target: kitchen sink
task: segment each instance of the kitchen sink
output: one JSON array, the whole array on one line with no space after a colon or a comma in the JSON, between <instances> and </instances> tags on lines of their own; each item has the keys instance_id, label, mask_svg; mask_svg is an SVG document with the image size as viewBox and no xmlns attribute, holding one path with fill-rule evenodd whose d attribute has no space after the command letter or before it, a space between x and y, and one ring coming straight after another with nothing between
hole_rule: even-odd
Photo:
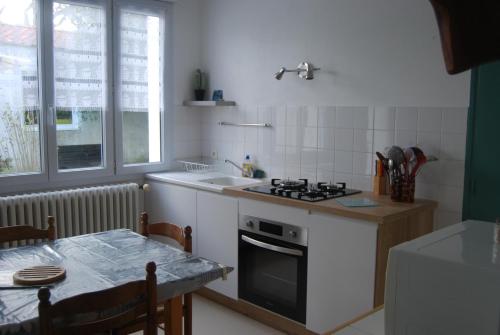
<instances>
[{"instance_id":1,"label":"kitchen sink","mask_svg":"<svg viewBox=\"0 0 500 335\"><path fill-rule=\"evenodd\" d=\"M251 185L261 182L259 181L254 179L239 177L226 176L228 177L224 177L212 178L198 180L198 182L212 184L212 185L227 186L240 186Z\"/></svg>"}]
</instances>

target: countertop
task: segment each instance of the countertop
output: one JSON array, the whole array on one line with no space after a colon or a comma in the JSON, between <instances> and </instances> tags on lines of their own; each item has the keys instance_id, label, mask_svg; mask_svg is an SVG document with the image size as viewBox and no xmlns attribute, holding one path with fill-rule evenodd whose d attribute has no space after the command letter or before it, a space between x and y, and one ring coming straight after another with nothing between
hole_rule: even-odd
<instances>
[{"instance_id":1,"label":"countertop","mask_svg":"<svg viewBox=\"0 0 500 335\"><path fill-rule=\"evenodd\" d=\"M224 189L222 193L231 196L273 203L280 205L302 208L307 210L320 212L374 222L380 224L403 218L416 213L427 210L434 210L437 206L437 202L429 200L419 199L415 199L415 203L409 203L393 202L389 196L377 196L370 192L364 192L350 196L354 198L369 198L380 205L376 207L346 207L337 202L335 199L326 200L315 202L310 202L257 193L243 190L247 187L229 187Z\"/></svg>"}]
</instances>

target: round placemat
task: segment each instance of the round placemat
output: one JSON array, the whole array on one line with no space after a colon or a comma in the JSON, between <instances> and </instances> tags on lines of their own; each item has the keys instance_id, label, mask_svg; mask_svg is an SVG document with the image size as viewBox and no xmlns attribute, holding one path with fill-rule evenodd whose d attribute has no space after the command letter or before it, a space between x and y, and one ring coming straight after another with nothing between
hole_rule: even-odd
<instances>
[{"instance_id":1,"label":"round placemat","mask_svg":"<svg viewBox=\"0 0 500 335\"><path fill-rule=\"evenodd\" d=\"M49 265L44 265L42 266L35 266L23 269L18 271L13 275L14 283L22 285L39 285L53 283L60 280L64 279L66 274L66 270L61 267Z\"/></svg>"}]
</instances>

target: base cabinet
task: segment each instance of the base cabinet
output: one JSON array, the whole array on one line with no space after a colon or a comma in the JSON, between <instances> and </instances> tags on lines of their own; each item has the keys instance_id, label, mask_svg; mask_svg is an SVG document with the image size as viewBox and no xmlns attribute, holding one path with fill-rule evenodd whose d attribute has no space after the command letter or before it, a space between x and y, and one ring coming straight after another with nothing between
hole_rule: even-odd
<instances>
[{"instance_id":1,"label":"base cabinet","mask_svg":"<svg viewBox=\"0 0 500 335\"><path fill-rule=\"evenodd\" d=\"M152 222L166 221L184 227L190 225L193 232L193 253L197 255L197 229L196 206L196 195L197 191L193 189L170 184L161 182L149 181L150 187L150 191L145 193L145 209L149 216L149 222L154 223Z\"/></svg>"},{"instance_id":2,"label":"base cabinet","mask_svg":"<svg viewBox=\"0 0 500 335\"><path fill-rule=\"evenodd\" d=\"M238 259L238 200L235 198L207 192L197 191L197 208L196 210L198 226L198 255L234 268L234 271L228 274L227 280L219 279L207 285L207 287L217 292L236 300L238 297L238 269L237 265Z\"/></svg>"},{"instance_id":3,"label":"base cabinet","mask_svg":"<svg viewBox=\"0 0 500 335\"><path fill-rule=\"evenodd\" d=\"M377 225L368 222L330 215L309 214L309 223L313 227L309 228L307 309L306 324L307 329L322 334L331 329L333 325L338 325L372 309L374 296L377 240Z\"/></svg>"}]
</instances>

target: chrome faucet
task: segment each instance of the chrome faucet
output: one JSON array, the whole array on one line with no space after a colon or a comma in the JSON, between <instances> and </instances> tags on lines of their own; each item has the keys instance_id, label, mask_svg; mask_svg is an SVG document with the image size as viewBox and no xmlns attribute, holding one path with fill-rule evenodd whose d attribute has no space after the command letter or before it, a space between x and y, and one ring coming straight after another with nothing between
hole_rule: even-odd
<instances>
[{"instance_id":1,"label":"chrome faucet","mask_svg":"<svg viewBox=\"0 0 500 335\"><path fill-rule=\"evenodd\" d=\"M227 159L225 159L225 163L228 163L232 165L238 169L243 173L244 172L242 167L241 167L237 164L231 160Z\"/></svg>"}]
</instances>

